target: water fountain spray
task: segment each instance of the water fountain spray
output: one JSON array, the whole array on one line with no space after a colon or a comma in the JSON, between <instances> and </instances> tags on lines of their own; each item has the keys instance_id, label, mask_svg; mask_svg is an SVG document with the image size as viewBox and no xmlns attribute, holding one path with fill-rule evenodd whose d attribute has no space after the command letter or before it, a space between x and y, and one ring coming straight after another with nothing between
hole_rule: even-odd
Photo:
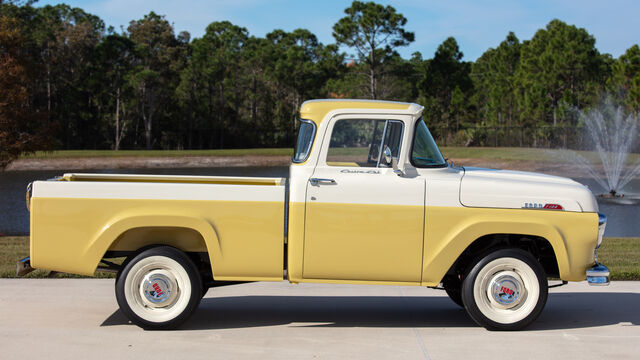
<instances>
[{"instance_id":1,"label":"water fountain spray","mask_svg":"<svg viewBox=\"0 0 640 360\"><path fill-rule=\"evenodd\" d=\"M611 100L607 99L601 107L578 112L579 117L585 125L588 135L593 142L602 164L604 172L604 178L600 176L589 161L578 153L573 154L578 165L584 168L607 193L604 197L622 197L621 190L634 178L640 174L640 158L630 167L626 166L627 159L635 144L638 136L638 117L631 114L626 114L622 106L615 106Z\"/></svg>"}]
</instances>

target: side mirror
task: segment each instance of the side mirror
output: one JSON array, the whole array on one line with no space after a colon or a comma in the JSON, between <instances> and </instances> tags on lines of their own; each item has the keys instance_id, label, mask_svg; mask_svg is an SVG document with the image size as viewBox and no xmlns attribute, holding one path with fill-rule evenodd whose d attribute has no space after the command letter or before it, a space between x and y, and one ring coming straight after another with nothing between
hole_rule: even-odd
<instances>
[{"instance_id":1,"label":"side mirror","mask_svg":"<svg viewBox=\"0 0 640 360\"><path fill-rule=\"evenodd\" d=\"M392 165L393 160L392 153L389 147L390 146L385 146L383 152L384 160L386 165Z\"/></svg>"},{"instance_id":2,"label":"side mirror","mask_svg":"<svg viewBox=\"0 0 640 360\"><path fill-rule=\"evenodd\" d=\"M385 146L383 152L384 160L387 165L391 165L392 169L393 167L393 172L399 176L404 176L404 172L398 168L398 165L397 158L392 156L392 154L391 150L389 146Z\"/></svg>"}]
</instances>

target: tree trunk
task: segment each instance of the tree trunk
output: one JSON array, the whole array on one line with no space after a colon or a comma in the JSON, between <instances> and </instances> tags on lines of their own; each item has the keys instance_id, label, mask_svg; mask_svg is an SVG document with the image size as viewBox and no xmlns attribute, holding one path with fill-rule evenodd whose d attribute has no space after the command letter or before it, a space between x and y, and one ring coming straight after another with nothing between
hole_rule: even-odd
<instances>
[{"instance_id":1,"label":"tree trunk","mask_svg":"<svg viewBox=\"0 0 640 360\"><path fill-rule=\"evenodd\" d=\"M145 114L144 107L144 102L143 100L142 111L145 134L145 144L147 150L151 150L152 144L152 139L151 141L152 133L152 124L155 107L155 96L152 90L150 88L148 98L148 114ZM143 91L143 93L146 93L146 87ZM143 99L147 97L143 96Z\"/></svg>"},{"instance_id":2,"label":"tree trunk","mask_svg":"<svg viewBox=\"0 0 640 360\"><path fill-rule=\"evenodd\" d=\"M195 94L195 81L192 85L192 90L190 95L191 101L191 107L189 111L188 136L188 149L193 149L193 139L194 117L194 113L197 105L196 102L194 94Z\"/></svg>"},{"instance_id":3,"label":"tree trunk","mask_svg":"<svg viewBox=\"0 0 640 360\"><path fill-rule=\"evenodd\" d=\"M50 66L51 65L47 64L47 71L46 69L47 75L47 108L49 115L51 111L51 77Z\"/></svg>"},{"instance_id":4,"label":"tree trunk","mask_svg":"<svg viewBox=\"0 0 640 360\"><path fill-rule=\"evenodd\" d=\"M252 115L252 121L254 125L254 130L257 130L257 124L258 126L257 119L257 78L255 74L254 74L253 78L252 91L252 103L251 107L253 108L251 109Z\"/></svg>"},{"instance_id":5,"label":"tree trunk","mask_svg":"<svg viewBox=\"0 0 640 360\"><path fill-rule=\"evenodd\" d=\"M234 77L233 81L234 87L234 116L233 135L235 138L234 142L237 143L237 132L239 120L239 102L240 104L238 89L239 87L237 79L238 78L237 73L238 69L236 66L234 69Z\"/></svg>"},{"instance_id":6,"label":"tree trunk","mask_svg":"<svg viewBox=\"0 0 640 360\"><path fill-rule=\"evenodd\" d=\"M220 142L219 146L222 150L224 146L224 122L223 124L224 118L224 86L222 81L220 81L219 88L220 93L219 96L219 102L220 106L219 113L219 118L220 138Z\"/></svg>"},{"instance_id":7,"label":"tree trunk","mask_svg":"<svg viewBox=\"0 0 640 360\"><path fill-rule=\"evenodd\" d=\"M126 131L126 127L127 125L125 121L126 117L126 110L125 103L121 101L120 103L121 109L121 122L119 138L119 144L121 144L122 138L123 138Z\"/></svg>"},{"instance_id":8,"label":"tree trunk","mask_svg":"<svg viewBox=\"0 0 640 360\"><path fill-rule=\"evenodd\" d=\"M214 149L215 137L216 121L213 115L215 112L215 106L216 98L215 89L215 85L209 82L208 85L208 94L209 92L208 101L208 108L209 112L207 117L208 127L207 129L210 134L207 138L208 138L208 144L206 139L203 141L202 136L203 131L198 131L199 140L201 149L202 148ZM218 122L219 120L219 113L218 115Z\"/></svg>"},{"instance_id":9,"label":"tree trunk","mask_svg":"<svg viewBox=\"0 0 640 360\"><path fill-rule=\"evenodd\" d=\"M298 93L296 92L294 96L294 102L292 112L293 123L292 124L292 133L295 137L295 132L297 120L297 115L299 110L300 102L300 97Z\"/></svg>"},{"instance_id":10,"label":"tree trunk","mask_svg":"<svg viewBox=\"0 0 640 360\"><path fill-rule=\"evenodd\" d=\"M370 94L372 99L377 99L376 79L375 66L375 59L374 50L372 46L372 49L370 53L370 75L369 73L370 81Z\"/></svg>"},{"instance_id":11,"label":"tree trunk","mask_svg":"<svg viewBox=\"0 0 640 360\"><path fill-rule=\"evenodd\" d=\"M146 150L151 150L152 146L151 145L151 140L152 120L152 114L151 111L148 117L148 121L145 121L145 138Z\"/></svg>"},{"instance_id":12,"label":"tree trunk","mask_svg":"<svg viewBox=\"0 0 640 360\"><path fill-rule=\"evenodd\" d=\"M149 120L145 122L145 134L146 148L147 150L151 150L152 146L152 140L151 142L152 132L152 122L154 111L153 101L151 101L149 105L149 114L147 118Z\"/></svg>"},{"instance_id":13,"label":"tree trunk","mask_svg":"<svg viewBox=\"0 0 640 360\"><path fill-rule=\"evenodd\" d=\"M119 150L120 142L120 116L119 118L120 112L120 87L118 87L116 93L116 106L115 123L116 127L115 138L115 150L117 151Z\"/></svg>"}]
</instances>

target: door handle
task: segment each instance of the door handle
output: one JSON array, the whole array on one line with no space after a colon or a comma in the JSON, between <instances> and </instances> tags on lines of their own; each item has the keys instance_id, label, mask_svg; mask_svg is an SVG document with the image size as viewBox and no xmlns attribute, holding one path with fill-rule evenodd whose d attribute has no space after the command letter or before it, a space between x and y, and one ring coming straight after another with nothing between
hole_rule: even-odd
<instances>
[{"instance_id":1,"label":"door handle","mask_svg":"<svg viewBox=\"0 0 640 360\"><path fill-rule=\"evenodd\" d=\"M309 181L310 182L312 186L318 186L322 183L331 184L336 184L336 182L334 179L322 178L310 178Z\"/></svg>"}]
</instances>

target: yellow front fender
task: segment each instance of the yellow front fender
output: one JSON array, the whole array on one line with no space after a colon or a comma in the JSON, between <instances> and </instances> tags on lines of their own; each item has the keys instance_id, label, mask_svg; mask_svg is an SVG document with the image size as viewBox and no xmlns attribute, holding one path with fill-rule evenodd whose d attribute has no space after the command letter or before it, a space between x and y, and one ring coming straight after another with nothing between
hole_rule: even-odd
<instances>
[{"instance_id":1,"label":"yellow front fender","mask_svg":"<svg viewBox=\"0 0 640 360\"><path fill-rule=\"evenodd\" d=\"M584 213L544 210L496 209L460 207L427 207L426 212L425 240L422 285L427 286L437 286L445 274L464 250L480 237L493 234L514 234L541 237L547 240L553 247L557 260L561 279L569 281L585 280L585 270L594 263L593 252L597 242L598 217L596 213Z\"/></svg>"}]
</instances>

